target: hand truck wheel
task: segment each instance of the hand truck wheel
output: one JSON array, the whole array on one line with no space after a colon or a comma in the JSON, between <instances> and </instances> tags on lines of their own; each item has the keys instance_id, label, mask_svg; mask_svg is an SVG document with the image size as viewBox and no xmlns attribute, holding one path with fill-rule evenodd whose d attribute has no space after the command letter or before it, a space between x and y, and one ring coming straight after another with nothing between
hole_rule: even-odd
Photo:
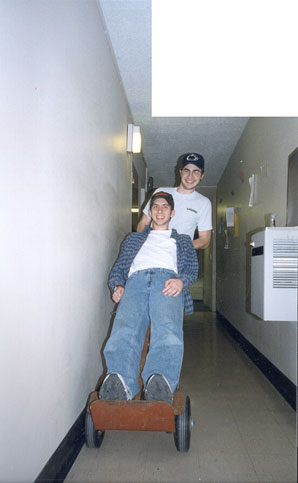
<instances>
[{"instance_id":1,"label":"hand truck wheel","mask_svg":"<svg viewBox=\"0 0 298 483\"><path fill-rule=\"evenodd\" d=\"M193 420L191 416L190 398L186 395L185 404L185 412L176 416L175 417L175 428L174 439L177 450L181 452L187 452L190 446L190 442L191 430L193 426Z\"/></svg>"},{"instance_id":2,"label":"hand truck wheel","mask_svg":"<svg viewBox=\"0 0 298 483\"><path fill-rule=\"evenodd\" d=\"M85 415L85 441L88 448L98 448L101 446L104 436L105 432L103 431L99 431L95 430L91 414L86 410Z\"/></svg>"}]
</instances>

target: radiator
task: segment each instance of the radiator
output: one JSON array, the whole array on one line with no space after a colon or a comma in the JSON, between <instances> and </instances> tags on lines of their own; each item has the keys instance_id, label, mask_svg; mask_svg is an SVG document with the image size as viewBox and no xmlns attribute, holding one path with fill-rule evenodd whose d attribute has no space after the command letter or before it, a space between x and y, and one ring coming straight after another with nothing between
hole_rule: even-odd
<instances>
[{"instance_id":1,"label":"radiator","mask_svg":"<svg viewBox=\"0 0 298 483\"><path fill-rule=\"evenodd\" d=\"M251 240L251 312L264 320L279 321L297 321L298 265L298 227L268 227L263 230L253 234Z\"/></svg>"}]
</instances>

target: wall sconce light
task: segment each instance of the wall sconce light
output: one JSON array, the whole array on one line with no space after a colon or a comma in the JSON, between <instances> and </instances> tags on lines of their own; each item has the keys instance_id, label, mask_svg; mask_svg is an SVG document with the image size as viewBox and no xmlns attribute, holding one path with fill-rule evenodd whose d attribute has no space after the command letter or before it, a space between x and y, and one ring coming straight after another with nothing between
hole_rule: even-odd
<instances>
[{"instance_id":1,"label":"wall sconce light","mask_svg":"<svg viewBox=\"0 0 298 483\"><path fill-rule=\"evenodd\" d=\"M140 128L139 126L135 126L132 124L128 124L127 135L127 152L136 154L141 152L141 137Z\"/></svg>"}]
</instances>

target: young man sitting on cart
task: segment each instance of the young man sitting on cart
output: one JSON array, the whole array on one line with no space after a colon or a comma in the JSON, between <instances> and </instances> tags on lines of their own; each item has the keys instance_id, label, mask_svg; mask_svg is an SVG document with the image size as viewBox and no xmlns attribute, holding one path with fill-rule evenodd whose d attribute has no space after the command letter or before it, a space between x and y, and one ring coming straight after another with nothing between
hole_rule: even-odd
<instances>
[{"instance_id":1,"label":"young man sitting on cart","mask_svg":"<svg viewBox=\"0 0 298 483\"><path fill-rule=\"evenodd\" d=\"M111 334L104 351L108 372L100 389L99 395L102 400L132 400L140 390L138 380L141 354L149 322L151 320L150 347L142 373L145 399L173 402L173 393L178 384L182 364L184 348L183 337L183 313L189 314L193 312L193 302L188 287L197 280L198 266L197 257L190 236L178 234L175 229L168 230L169 221L175 214L173 196L166 192L157 192L152 196L150 204L150 214L152 221L152 228L148 226L143 232L132 232L123 242L121 253L110 274L109 281L113 301L119 303Z\"/></svg>"}]
</instances>

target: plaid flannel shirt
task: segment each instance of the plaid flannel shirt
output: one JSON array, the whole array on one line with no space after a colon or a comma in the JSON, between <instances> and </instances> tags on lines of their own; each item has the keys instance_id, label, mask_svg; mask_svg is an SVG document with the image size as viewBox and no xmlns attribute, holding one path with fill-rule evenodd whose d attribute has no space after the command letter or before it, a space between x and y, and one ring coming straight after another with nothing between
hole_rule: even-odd
<instances>
[{"instance_id":1,"label":"plaid flannel shirt","mask_svg":"<svg viewBox=\"0 0 298 483\"><path fill-rule=\"evenodd\" d=\"M192 241L189 235L179 234L174 228L170 236L176 240L177 256L177 277L183 282L184 302L185 313L189 314L193 313L193 301L190 293L188 287L197 280L198 270L198 262L196 252L193 246ZM117 285L125 286L131 265L135 257L147 238L151 229L149 226L142 232L133 232L127 236L122 245L120 255L112 269L109 278L109 287L112 293Z\"/></svg>"}]
</instances>

